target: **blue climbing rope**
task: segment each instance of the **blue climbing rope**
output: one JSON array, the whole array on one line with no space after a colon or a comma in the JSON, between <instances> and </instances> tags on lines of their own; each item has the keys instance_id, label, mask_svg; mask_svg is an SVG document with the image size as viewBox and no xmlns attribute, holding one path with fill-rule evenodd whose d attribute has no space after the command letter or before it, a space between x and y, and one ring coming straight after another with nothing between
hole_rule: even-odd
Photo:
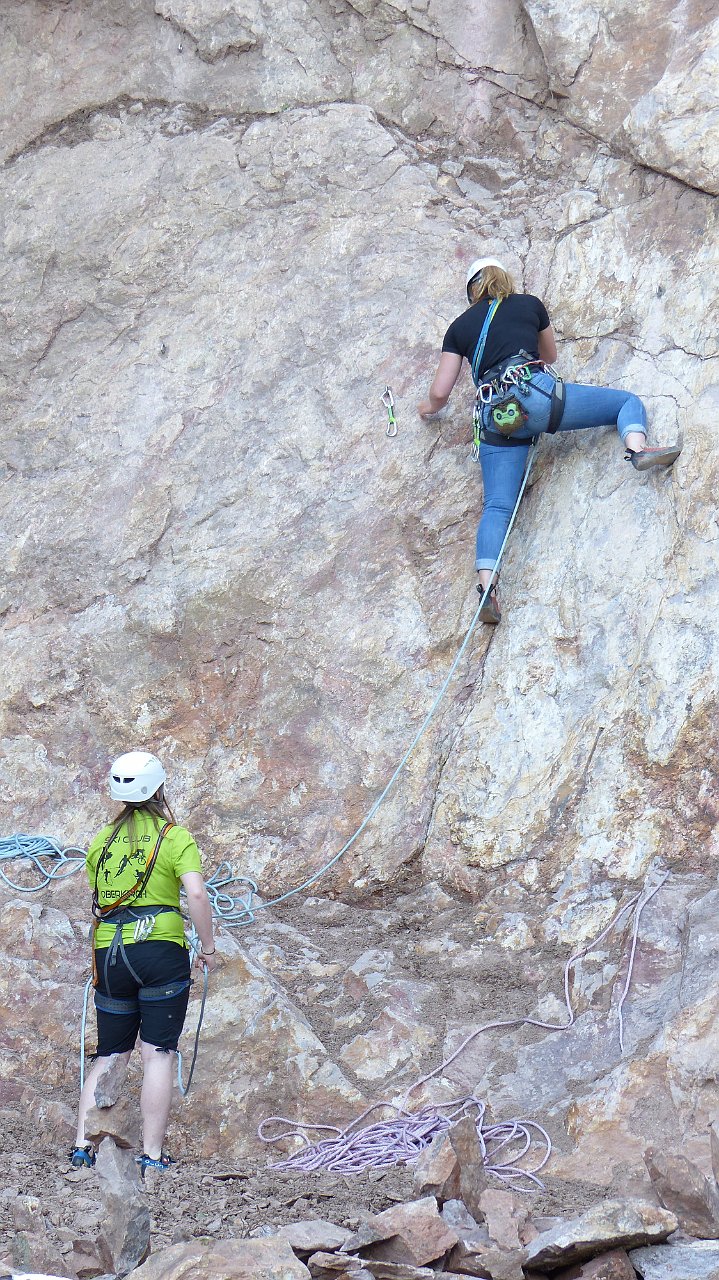
<instances>
[{"instance_id":1,"label":"blue climbing rope","mask_svg":"<svg viewBox=\"0 0 719 1280\"><path fill-rule=\"evenodd\" d=\"M521 485L507 530L495 562L488 586L485 590L454 660L430 708L405 753L382 791L373 803L357 828L334 856L301 884L279 896L256 904L252 910L256 911L272 907L309 888L346 853L360 836L393 788L427 729L444 697L479 621L480 615L489 594L494 577L498 571L533 465L537 449L537 436L531 442Z\"/></svg>"},{"instance_id":2,"label":"blue climbing rope","mask_svg":"<svg viewBox=\"0 0 719 1280\"><path fill-rule=\"evenodd\" d=\"M45 835L31 835L18 833L11 836L0 838L0 879L12 889L21 892L38 892L44 889L53 881L65 879L85 865L85 850L72 846L64 848L53 838ZM32 864L39 879L35 884L18 884L12 881L5 870L5 864L19 859L26 859ZM49 866L44 865L48 858L52 860Z\"/></svg>"}]
</instances>

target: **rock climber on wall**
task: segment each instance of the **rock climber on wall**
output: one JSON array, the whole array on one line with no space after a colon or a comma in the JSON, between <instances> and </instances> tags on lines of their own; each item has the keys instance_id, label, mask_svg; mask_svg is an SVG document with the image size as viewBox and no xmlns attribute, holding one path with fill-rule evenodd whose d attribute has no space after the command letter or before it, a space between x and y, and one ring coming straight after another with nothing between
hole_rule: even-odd
<instances>
[{"instance_id":1,"label":"rock climber on wall","mask_svg":"<svg viewBox=\"0 0 719 1280\"><path fill-rule=\"evenodd\" d=\"M484 488L483 510L477 533L476 556L480 595L492 584L479 617L485 622L497 624L501 616L493 570L519 493L530 444L538 434L615 425L625 448L625 456L638 471L670 466L680 454L681 446L646 447L647 413L641 400L631 392L576 384L563 384L549 367L557 356L556 342L546 308L537 296L517 293L510 274L496 259L484 258L471 263L466 282L469 306L450 326L445 334L439 365L426 400L417 407L424 419L445 407L466 358L470 364L477 390L476 438Z\"/></svg>"},{"instance_id":2,"label":"rock climber on wall","mask_svg":"<svg viewBox=\"0 0 719 1280\"><path fill-rule=\"evenodd\" d=\"M211 907L202 876L199 849L188 831L176 825L164 791L166 775L160 760L146 751L131 751L114 760L110 773L110 796L124 806L116 819L101 830L90 845L85 866L93 893L93 971L98 1030L98 1049L80 1096L77 1138L70 1160L75 1167L91 1166L95 1159L92 1145L85 1142L85 1124L99 1078L112 1058L127 1064L139 1032L141 1044L143 1080L140 1104L143 1122L143 1152L138 1162L143 1173L146 1168L166 1169L172 1162L162 1150L172 1098L176 1051L187 1008L190 983L190 960L179 903L180 883L185 890L188 911L200 940L195 966L212 971L216 966ZM104 884L99 884L99 869L104 871Z\"/></svg>"}]
</instances>

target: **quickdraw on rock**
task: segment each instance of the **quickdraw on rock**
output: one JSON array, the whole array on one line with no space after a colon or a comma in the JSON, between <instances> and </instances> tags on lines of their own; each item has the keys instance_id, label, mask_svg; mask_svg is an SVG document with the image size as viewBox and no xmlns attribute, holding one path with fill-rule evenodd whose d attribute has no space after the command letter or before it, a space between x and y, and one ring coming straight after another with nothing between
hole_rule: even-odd
<instances>
[{"instance_id":1,"label":"quickdraw on rock","mask_svg":"<svg viewBox=\"0 0 719 1280\"><path fill-rule=\"evenodd\" d=\"M388 416L388 422L386 430L386 435L390 437L395 437L398 433L398 426L394 411L394 402L391 388L387 385L381 398L382 404L386 407Z\"/></svg>"}]
</instances>

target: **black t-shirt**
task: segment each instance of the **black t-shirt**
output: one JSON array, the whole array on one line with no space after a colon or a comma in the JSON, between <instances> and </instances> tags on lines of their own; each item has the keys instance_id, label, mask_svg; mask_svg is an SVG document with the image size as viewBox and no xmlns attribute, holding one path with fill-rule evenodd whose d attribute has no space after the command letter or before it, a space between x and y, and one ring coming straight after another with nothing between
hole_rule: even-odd
<instances>
[{"instance_id":1,"label":"black t-shirt","mask_svg":"<svg viewBox=\"0 0 719 1280\"><path fill-rule=\"evenodd\" d=\"M538 334L551 324L545 306L538 297L526 294L512 294L501 302L490 323L480 369L482 373L522 350L534 358L538 357ZM482 327L492 300L485 297L471 306L452 322L444 337L442 351L466 357L471 364Z\"/></svg>"}]
</instances>

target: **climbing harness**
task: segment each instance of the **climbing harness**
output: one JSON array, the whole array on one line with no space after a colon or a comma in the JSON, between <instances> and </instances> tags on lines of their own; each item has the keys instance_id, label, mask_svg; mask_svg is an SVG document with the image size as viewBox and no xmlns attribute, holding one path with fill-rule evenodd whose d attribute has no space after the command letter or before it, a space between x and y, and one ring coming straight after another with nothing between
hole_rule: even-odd
<instances>
[{"instance_id":1,"label":"climbing harness","mask_svg":"<svg viewBox=\"0 0 719 1280\"><path fill-rule=\"evenodd\" d=\"M203 988L198 1019L194 1039L193 1050L187 1082L183 1084L183 1056L178 1048L177 1052L177 1080L179 1093L185 1098L189 1092L193 1077L199 1049L201 1029L203 1024L209 984L209 971L205 965L203 973ZM87 1018L90 992L93 986L93 976L87 980L84 990L80 1032L80 1090L84 1086L85 1072L85 1049ZM175 983L167 984L163 987L142 987L137 999L153 1000L166 998L183 990L192 985L192 980L179 980ZM124 1001L95 992L95 1005L111 1013L135 1012L135 1000ZM188 940L191 964L196 955L199 945L199 939L194 928Z\"/></svg>"},{"instance_id":2,"label":"climbing harness","mask_svg":"<svg viewBox=\"0 0 719 1280\"><path fill-rule=\"evenodd\" d=\"M623 1009L630 987L638 940L639 926L643 910L668 879L668 871L653 882L657 872L651 872L642 890L621 907L599 936L574 953L565 964L563 976L564 1002L568 1017L564 1023L550 1023L529 1016L491 1021L475 1029L440 1065L411 1084L398 1103L383 1101L374 1104L343 1129L330 1125L300 1123L279 1115L266 1118L257 1129L259 1138L270 1145L292 1137L302 1141L302 1148L271 1167L307 1170L325 1169L344 1174L358 1173L369 1168L381 1168L402 1163L412 1164L433 1139L473 1111L486 1169L519 1191L544 1186L537 1175L551 1157L552 1143L547 1131L535 1121L515 1119L491 1125L485 1123L486 1104L474 1094L442 1103L430 1103L412 1114L406 1107L411 1094L431 1080L442 1075L480 1034L492 1030L530 1026L549 1031L567 1031L574 1025L577 1015L572 1003L571 972L580 960L599 945L633 909L633 924L625 984L616 1009L620 1052L624 1054ZM528 1169L517 1163L528 1155L537 1134L541 1144L538 1162ZM367 1125L361 1123L377 1110L391 1110L394 1118ZM311 1143L309 1133L330 1134ZM281 1127L269 1136L264 1129L272 1125Z\"/></svg>"},{"instance_id":3,"label":"climbing harness","mask_svg":"<svg viewBox=\"0 0 719 1280\"><path fill-rule=\"evenodd\" d=\"M545 365L545 371L549 372L555 379L551 395L550 419L547 429L547 434L555 434L561 422L565 407L565 393L564 380L556 371L553 366Z\"/></svg>"},{"instance_id":4,"label":"climbing harness","mask_svg":"<svg viewBox=\"0 0 719 1280\"><path fill-rule=\"evenodd\" d=\"M551 400L550 416L546 434L554 434L559 427L564 410L564 382L553 367L540 360L532 358L523 350L485 373L483 382L478 383L472 417L472 455L474 460L478 459L480 444L525 446L528 442L527 438L516 439L514 434L528 422L528 415L522 403L532 389ZM537 386L531 381L536 372L548 372L554 380L551 393ZM483 427L483 411L486 405L489 410L489 425Z\"/></svg>"},{"instance_id":5,"label":"climbing harness","mask_svg":"<svg viewBox=\"0 0 719 1280\"><path fill-rule=\"evenodd\" d=\"M396 418L394 412L394 401L392 392L390 386L386 385L385 390L381 398L381 402L387 408L388 420L386 431L388 437L396 437L398 433L398 427Z\"/></svg>"},{"instance_id":6,"label":"climbing harness","mask_svg":"<svg viewBox=\"0 0 719 1280\"><path fill-rule=\"evenodd\" d=\"M98 881L100 858L96 866L92 906L95 927L92 940L93 956L93 975L97 986L97 973L95 965L95 946L96 928L101 923L114 924L115 932L104 959L104 985L109 988L108 973L109 967L116 965L118 954L137 985L146 993L143 998L139 991L137 999L167 998L150 994L157 989L144 986L128 958L123 941L123 927L134 923L133 942L147 941L152 931L158 914L169 913L181 914L178 907L162 904L136 905L134 901L144 893L157 860L163 838L174 824L168 820L160 830L151 856L134 884L115 901L104 908L99 903ZM134 1011L136 1004L135 999L117 1001L96 991L96 1006L107 1012L121 1013ZM167 991L166 996L177 994L189 984L181 984L178 991ZM107 853L115 833L104 846L103 855Z\"/></svg>"},{"instance_id":7,"label":"climbing harness","mask_svg":"<svg viewBox=\"0 0 719 1280\"><path fill-rule=\"evenodd\" d=\"M13 836L0 837L0 880L18 893L37 893L56 881L62 881L84 867L87 852L75 845L64 847L49 836L31 836L19 833ZM246 876L236 876L228 861L223 861L205 882L213 918L230 929L252 923L255 918L253 899L257 892L257 884ZM196 1064L209 983L209 969L203 970L202 995L187 1083L183 1084L183 1055L178 1049L178 1088L183 1097L187 1096ZM83 1087L88 1004L95 974L91 976L84 985L79 1043L79 1086ZM21 884L4 870L9 863L27 865L40 878L37 883ZM135 919L148 919L143 910L156 915L162 909L133 907ZM187 940L192 960L200 941L193 929ZM158 998L156 991L166 992L166 987L146 989L144 998Z\"/></svg>"}]
</instances>

